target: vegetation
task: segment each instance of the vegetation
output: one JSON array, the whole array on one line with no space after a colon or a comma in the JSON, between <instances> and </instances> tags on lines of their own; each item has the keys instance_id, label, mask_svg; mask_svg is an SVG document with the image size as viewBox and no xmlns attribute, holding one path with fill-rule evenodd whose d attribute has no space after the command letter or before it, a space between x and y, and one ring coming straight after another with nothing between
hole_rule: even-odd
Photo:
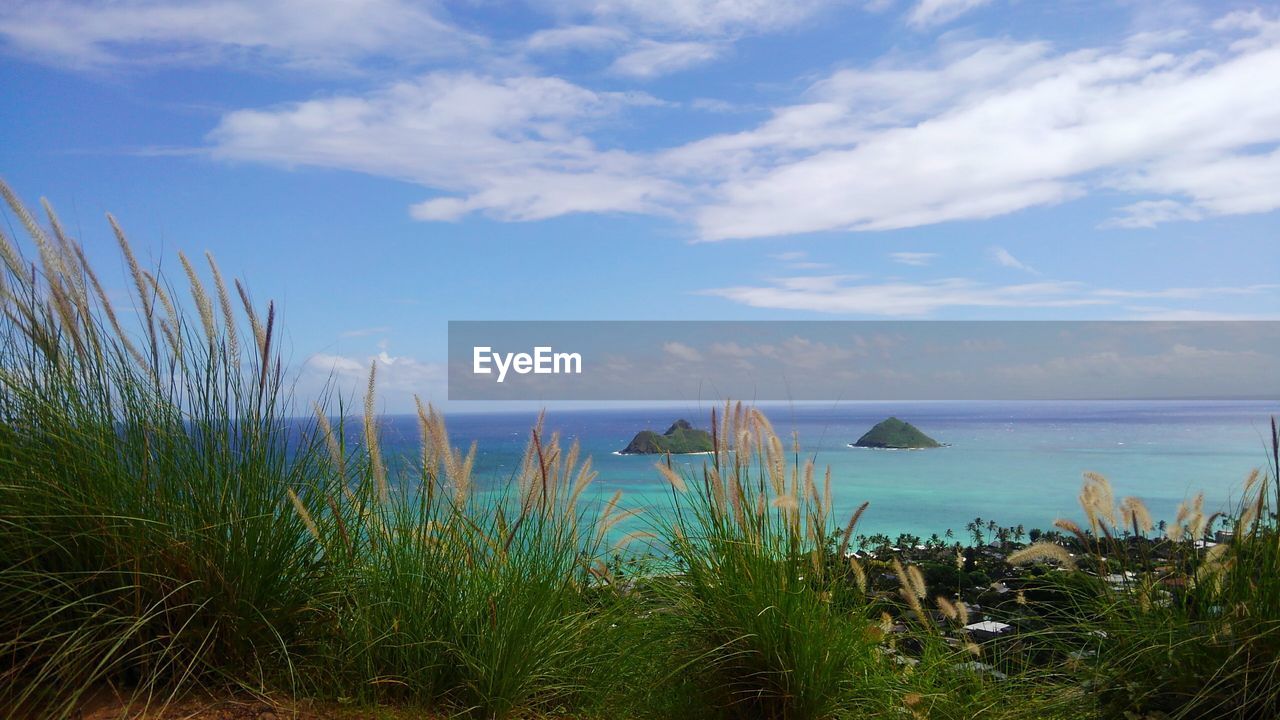
<instances>
[{"instance_id":1,"label":"vegetation","mask_svg":"<svg viewBox=\"0 0 1280 720\"><path fill-rule=\"evenodd\" d=\"M0 190L26 232L30 263L14 241L0 234L4 317L0 341L0 717L76 717L94 694L120 695L130 712L188 702L193 694L243 698L285 709L313 699L333 708L383 708L405 717L875 718L1275 717L1280 711L1280 544L1275 430L1270 467L1251 476L1231 534L1215 546L1203 541L1222 521L1192 501L1162 533L1136 498L1115 499L1106 479L1088 475L1081 497L1085 523L1061 520L1047 533L974 520L968 539L859 536L863 506L849 518L832 518L830 478L783 444L761 413L735 404L713 414L703 469L683 475L665 458L654 471L671 486L671 510L644 530L617 537L629 513L593 492L591 460L537 423L505 493L476 493L471 478L476 449L454 448L439 412L419 406L420 452L410 472L392 473L380 446L373 367L360 419L322 397L301 421L286 390L273 305L256 305L241 282L226 283L210 255L201 268L180 254L185 288L139 265L120 227L111 219L133 289L129 299L113 298L49 207L46 230L1 183Z\"/></svg>"},{"instance_id":2,"label":"vegetation","mask_svg":"<svg viewBox=\"0 0 1280 720\"><path fill-rule=\"evenodd\" d=\"M647 430L639 432L621 452L625 454L675 454L708 453L713 450L713 438L709 432L694 428L687 420L681 419L671 425L666 432L660 435L656 432Z\"/></svg>"},{"instance_id":3,"label":"vegetation","mask_svg":"<svg viewBox=\"0 0 1280 720\"><path fill-rule=\"evenodd\" d=\"M920 449L941 447L940 443L929 437L914 426L895 417L890 417L874 426L871 430L861 436L853 445L857 447L891 449Z\"/></svg>"}]
</instances>

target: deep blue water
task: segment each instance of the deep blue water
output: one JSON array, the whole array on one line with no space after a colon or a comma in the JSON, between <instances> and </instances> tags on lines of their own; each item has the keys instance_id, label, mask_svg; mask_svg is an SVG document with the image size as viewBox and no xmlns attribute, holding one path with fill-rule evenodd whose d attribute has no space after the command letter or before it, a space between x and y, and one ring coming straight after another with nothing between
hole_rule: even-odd
<instances>
[{"instance_id":1,"label":"deep blue water","mask_svg":"<svg viewBox=\"0 0 1280 720\"><path fill-rule=\"evenodd\" d=\"M1144 499L1155 517L1172 520L1179 502L1203 489L1208 509L1226 509L1236 500L1249 469L1266 465L1269 416L1280 411L1280 403L1268 401L1065 401L1057 402L884 402L829 405L763 406L780 436L798 432L804 457L814 456L820 469L831 466L837 516L845 516L864 500L871 501L859 532L910 532L926 536L952 528L963 538L965 525L977 516L1007 525L1047 528L1057 517L1082 518L1076 499L1084 471L1100 472L1111 480L1117 496L1134 495ZM567 443L577 438L600 474L592 493L600 500L622 489L626 503L660 514L670 501L667 486L653 469L654 457L614 455L640 429L664 430L680 416L703 428L709 427L710 406L655 409L551 411L547 416L547 431L559 430ZM455 446L478 441L477 482L483 487L502 487L517 469L536 413L455 414L446 419ZM869 428L891 414L907 420L949 447L923 451L883 451L847 447ZM418 451L416 418L391 416L384 421L384 454L393 462L410 463ZM705 458L687 455L681 462L698 468Z\"/></svg>"}]
</instances>

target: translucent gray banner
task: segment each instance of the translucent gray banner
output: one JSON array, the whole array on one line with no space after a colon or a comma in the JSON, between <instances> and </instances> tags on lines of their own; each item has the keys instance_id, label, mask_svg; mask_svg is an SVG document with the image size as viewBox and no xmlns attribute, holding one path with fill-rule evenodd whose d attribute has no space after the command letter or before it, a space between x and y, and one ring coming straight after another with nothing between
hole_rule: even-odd
<instances>
[{"instance_id":1,"label":"translucent gray banner","mask_svg":"<svg viewBox=\"0 0 1280 720\"><path fill-rule=\"evenodd\" d=\"M448 374L449 400L537 400L672 401L736 399L767 401L1228 398L1280 398L1280 321L1145 322L769 321L453 321L449 323Z\"/></svg>"}]
</instances>

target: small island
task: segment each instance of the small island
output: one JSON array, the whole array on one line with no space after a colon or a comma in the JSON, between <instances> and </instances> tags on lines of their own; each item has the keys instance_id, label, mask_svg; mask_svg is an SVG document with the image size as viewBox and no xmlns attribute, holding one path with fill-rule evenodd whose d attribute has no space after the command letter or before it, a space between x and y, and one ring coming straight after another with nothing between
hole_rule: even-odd
<instances>
[{"instance_id":1,"label":"small island","mask_svg":"<svg viewBox=\"0 0 1280 720\"><path fill-rule=\"evenodd\" d=\"M857 440L851 447L890 449L925 449L942 447L943 445L926 435L916 427L895 417L890 417L876 425Z\"/></svg>"},{"instance_id":2,"label":"small island","mask_svg":"<svg viewBox=\"0 0 1280 720\"><path fill-rule=\"evenodd\" d=\"M687 420L679 419L663 434L648 430L637 433L630 443L619 454L623 455L644 454L683 454L713 452L713 441L709 432L694 428Z\"/></svg>"}]
</instances>

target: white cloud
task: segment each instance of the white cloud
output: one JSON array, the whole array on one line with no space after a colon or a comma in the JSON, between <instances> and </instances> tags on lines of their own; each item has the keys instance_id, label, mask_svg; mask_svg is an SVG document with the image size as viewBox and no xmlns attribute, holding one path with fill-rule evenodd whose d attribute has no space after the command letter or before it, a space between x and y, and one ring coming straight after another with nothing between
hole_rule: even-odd
<instances>
[{"instance_id":1,"label":"white cloud","mask_svg":"<svg viewBox=\"0 0 1280 720\"><path fill-rule=\"evenodd\" d=\"M293 67L324 69L351 69L358 61L385 57L403 61L453 56L485 42L437 17L424 4L398 0L188 0L179 3L156 0L118 0L109 3L45 0L26 3L6 3L0 11L0 35L11 52L58 64L80 67L133 63L207 64L217 62L252 63L266 58Z\"/></svg>"},{"instance_id":2,"label":"white cloud","mask_svg":"<svg viewBox=\"0 0 1280 720\"><path fill-rule=\"evenodd\" d=\"M1056 53L1043 43L969 42L947 45L928 63L911 62L838 72L811 87L808 102L777 109L769 120L752 130L707 138L667 153L670 166L704 174L717 167L723 180L713 184L714 200L693 210L700 236L711 240L833 230L878 230L995 216L1072 199L1099 188L1185 199L1199 216L1270 211L1280 203L1280 33L1267 23L1262 30L1251 27L1248 43L1231 34L1213 37L1203 47L1181 53L1127 46Z\"/></svg>"},{"instance_id":3,"label":"white cloud","mask_svg":"<svg viewBox=\"0 0 1280 720\"><path fill-rule=\"evenodd\" d=\"M739 132L715 134L675 148L642 151L600 146L594 139L601 124L636 106L659 104L648 95L598 92L551 76L492 77L442 71L384 89L228 114L211 136L215 157L352 170L412 182L443 194L413 207L415 218L450 221L478 211L503 220L533 220L579 212L635 212L680 217L693 223L698 239L715 240L829 231L871 231L992 217L1071 200L1099 190L1127 197L1110 225L1129 227L1280 209L1280 24L1258 15L1237 15L1202 32L1200 47L1177 52L1145 42L1059 52L1042 42L949 41L930 57L903 56L868 67L840 70L812 84L801 102L775 108L764 122ZM713 57L724 41L639 39L612 65L614 72L644 78ZM657 26L691 12L683 4L618 2L580 4L575 12L596 24L542 38L546 48L606 38L608 23L643 15ZM710 13L701 26L708 32L767 27L758 20L781 12L793 20L820 7L813 2L799 15L774 3L710 1L688 5Z\"/></svg>"},{"instance_id":4,"label":"white cloud","mask_svg":"<svg viewBox=\"0 0 1280 720\"><path fill-rule=\"evenodd\" d=\"M525 48L533 52L550 52L579 49L594 49L614 47L626 42L629 38L628 33L620 29L594 25L577 25L537 31L526 39Z\"/></svg>"},{"instance_id":5,"label":"white cloud","mask_svg":"<svg viewBox=\"0 0 1280 720\"><path fill-rule=\"evenodd\" d=\"M788 2L773 0L570 0L566 2L562 0L548 5L557 12L565 14L587 15L600 21L611 22L652 32L702 36L718 36L735 33L772 31L796 25L812 17L823 9L834 4L833 0L792 0Z\"/></svg>"},{"instance_id":6,"label":"white cloud","mask_svg":"<svg viewBox=\"0 0 1280 720\"><path fill-rule=\"evenodd\" d=\"M920 28L931 27L947 23L972 10L989 4L992 0L919 0L907 15L907 21L910 25Z\"/></svg>"},{"instance_id":7,"label":"white cloud","mask_svg":"<svg viewBox=\"0 0 1280 720\"><path fill-rule=\"evenodd\" d=\"M1171 317L1181 311L1159 308L1140 309L1121 305L1134 299L1200 300L1213 297L1248 295L1272 298L1267 303L1274 308L1280 285L1258 285L1243 287L1174 288L1155 290L1119 290L1093 287L1081 282L1049 281L1004 285L993 285L960 278L949 278L923 282L870 282L846 275L776 277L765 284L708 289L700 292L754 307L855 315L871 315L897 317L924 317L947 308L1069 308L1102 307L1126 310L1140 317Z\"/></svg>"},{"instance_id":8,"label":"white cloud","mask_svg":"<svg viewBox=\"0 0 1280 720\"><path fill-rule=\"evenodd\" d=\"M711 44L699 42L661 42L646 40L640 42L636 48L617 58L610 67L611 73L641 79L647 79L683 70L716 58L720 53L720 48Z\"/></svg>"},{"instance_id":9,"label":"white cloud","mask_svg":"<svg viewBox=\"0 0 1280 720\"><path fill-rule=\"evenodd\" d=\"M770 285L730 287L706 290L703 294L721 297L754 307L834 313L908 317L928 315L940 309L953 307L1062 308L1107 304L1107 300L1080 296L1081 284L1065 282L1045 282L1003 286L993 286L956 278L920 283L890 282L868 283L850 283L848 276L805 276L774 279Z\"/></svg>"},{"instance_id":10,"label":"white cloud","mask_svg":"<svg viewBox=\"0 0 1280 720\"><path fill-rule=\"evenodd\" d=\"M1177 221L1193 221L1202 219L1205 215L1202 211L1183 202L1168 199L1160 200L1142 201L1119 208L1119 215L1102 223L1100 227L1139 228L1152 228L1160 224Z\"/></svg>"},{"instance_id":11,"label":"white cloud","mask_svg":"<svg viewBox=\"0 0 1280 720\"><path fill-rule=\"evenodd\" d=\"M663 344L663 349L665 353L680 361L691 362L701 362L702 356L698 350L686 344L675 341L671 341Z\"/></svg>"},{"instance_id":12,"label":"white cloud","mask_svg":"<svg viewBox=\"0 0 1280 720\"><path fill-rule=\"evenodd\" d=\"M1003 267L1021 270L1036 275L1041 274L1037 270L1021 261L1004 248L996 246L992 246L989 250L990 255L996 263Z\"/></svg>"},{"instance_id":13,"label":"white cloud","mask_svg":"<svg viewBox=\"0 0 1280 720\"><path fill-rule=\"evenodd\" d=\"M354 356L320 353L310 356L304 363L296 392L305 397L317 397L325 385L339 397L346 399L363 397L367 384L371 365L377 365L376 383L380 402L387 412L408 412L414 408L413 396L418 394L425 402L444 399L447 395L447 372L444 364L425 362L408 356L393 356L384 350L372 356Z\"/></svg>"},{"instance_id":14,"label":"white cloud","mask_svg":"<svg viewBox=\"0 0 1280 720\"><path fill-rule=\"evenodd\" d=\"M938 255L937 253L921 252L895 252L889 254L890 259L897 263L913 266L922 266L927 265L933 261Z\"/></svg>"},{"instance_id":15,"label":"white cloud","mask_svg":"<svg viewBox=\"0 0 1280 720\"><path fill-rule=\"evenodd\" d=\"M226 115L211 135L216 158L267 162L288 167L302 165L337 168L404 180L462 195L436 198L414 206L411 213L420 219L451 220L473 211L485 211L504 220L532 220L576 212L658 212L678 194L670 182L644 174L636 158L624 152L598 149L585 134L586 127L630 105L653 101L643 94L597 93L556 78L524 77L497 79L459 73L433 73L364 95L330 97L261 110L243 110Z\"/></svg>"}]
</instances>

